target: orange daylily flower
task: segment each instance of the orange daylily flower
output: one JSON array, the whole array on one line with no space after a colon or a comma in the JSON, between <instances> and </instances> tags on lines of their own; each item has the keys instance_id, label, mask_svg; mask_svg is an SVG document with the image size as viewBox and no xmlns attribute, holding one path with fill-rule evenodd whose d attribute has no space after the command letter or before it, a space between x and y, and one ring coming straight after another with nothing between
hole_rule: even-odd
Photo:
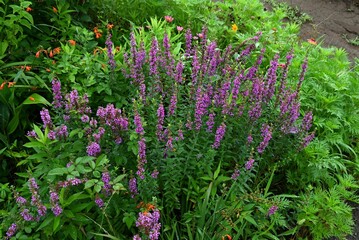
<instances>
[{"instance_id":1,"label":"orange daylily flower","mask_svg":"<svg viewBox=\"0 0 359 240\"><path fill-rule=\"evenodd\" d=\"M95 36L96 38L100 38L102 35L102 34L98 29L98 27L95 27L94 30Z\"/></svg>"},{"instance_id":2,"label":"orange daylily flower","mask_svg":"<svg viewBox=\"0 0 359 240\"><path fill-rule=\"evenodd\" d=\"M15 85L17 83L15 82L8 82L8 88L9 88Z\"/></svg>"},{"instance_id":3,"label":"orange daylily flower","mask_svg":"<svg viewBox=\"0 0 359 240\"><path fill-rule=\"evenodd\" d=\"M35 57L38 58L39 58L42 50L40 50L36 52Z\"/></svg>"},{"instance_id":4,"label":"orange daylily flower","mask_svg":"<svg viewBox=\"0 0 359 240\"><path fill-rule=\"evenodd\" d=\"M74 40L68 40L68 41L71 46L75 46L76 45L76 41Z\"/></svg>"},{"instance_id":5,"label":"orange daylily flower","mask_svg":"<svg viewBox=\"0 0 359 240\"><path fill-rule=\"evenodd\" d=\"M29 99L31 101L35 101L35 98L34 98L30 96Z\"/></svg>"},{"instance_id":6,"label":"orange daylily flower","mask_svg":"<svg viewBox=\"0 0 359 240\"><path fill-rule=\"evenodd\" d=\"M62 48L58 47L54 49L53 50L53 54L55 55L60 53L61 49Z\"/></svg>"},{"instance_id":7,"label":"orange daylily flower","mask_svg":"<svg viewBox=\"0 0 359 240\"><path fill-rule=\"evenodd\" d=\"M317 43L315 39L313 38L309 38L311 39L307 39L308 43L309 43L313 45L317 45Z\"/></svg>"},{"instance_id":8,"label":"orange daylily flower","mask_svg":"<svg viewBox=\"0 0 359 240\"><path fill-rule=\"evenodd\" d=\"M51 59L54 55L53 56L53 51L51 50L50 49L49 56Z\"/></svg>"},{"instance_id":9,"label":"orange daylily flower","mask_svg":"<svg viewBox=\"0 0 359 240\"><path fill-rule=\"evenodd\" d=\"M56 7L52 7L54 13L58 13L58 11Z\"/></svg>"},{"instance_id":10,"label":"orange daylily flower","mask_svg":"<svg viewBox=\"0 0 359 240\"><path fill-rule=\"evenodd\" d=\"M238 30L238 26L235 24L234 24L232 26L231 25L232 31L236 32Z\"/></svg>"},{"instance_id":11,"label":"orange daylily flower","mask_svg":"<svg viewBox=\"0 0 359 240\"><path fill-rule=\"evenodd\" d=\"M25 71L30 71L31 70L31 66L26 66L25 69Z\"/></svg>"},{"instance_id":12,"label":"orange daylily flower","mask_svg":"<svg viewBox=\"0 0 359 240\"><path fill-rule=\"evenodd\" d=\"M27 7L26 10L26 12L30 12L34 10L33 9L29 7Z\"/></svg>"},{"instance_id":13,"label":"orange daylily flower","mask_svg":"<svg viewBox=\"0 0 359 240\"><path fill-rule=\"evenodd\" d=\"M107 29L110 30L113 28L114 24L109 24L111 23L107 24Z\"/></svg>"}]
</instances>

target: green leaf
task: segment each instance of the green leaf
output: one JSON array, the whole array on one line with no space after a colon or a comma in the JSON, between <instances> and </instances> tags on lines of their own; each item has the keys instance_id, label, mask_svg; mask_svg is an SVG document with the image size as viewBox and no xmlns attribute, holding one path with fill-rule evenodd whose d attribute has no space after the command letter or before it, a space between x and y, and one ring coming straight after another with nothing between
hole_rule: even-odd
<instances>
[{"instance_id":1,"label":"green leaf","mask_svg":"<svg viewBox=\"0 0 359 240\"><path fill-rule=\"evenodd\" d=\"M28 97L22 104L26 105L35 104L43 104L49 106L51 105L45 98L40 95L36 93L34 93Z\"/></svg>"},{"instance_id":2,"label":"green leaf","mask_svg":"<svg viewBox=\"0 0 359 240\"><path fill-rule=\"evenodd\" d=\"M7 127L7 134L9 134L9 135L13 133L17 128L19 124L19 112L16 112L14 116L10 122L9 123Z\"/></svg>"},{"instance_id":3,"label":"green leaf","mask_svg":"<svg viewBox=\"0 0 359 240\"><path fill-rule=\"evenodd\" d=\"M71 196L71 197L66 200L64 200L64 204L63 205L64 207L70 205L73 201L78 200L89 198L89 195L85 194L84 194L81 192L77 193L76 193Z\"/></svg>"},{"instance_id":4,"label":"green leaf","mask_svg":"<svg viewBox=\"0 0 359 240\"><path fill-rule=\"evenodd\" d=\"M64 167L62 168L56 168L49 171L48 175L52 176L53 175L63 175L68 173L68 168Z\"/></svg>"},{"instance_id":5,"label":"green leaf","mask_svg":"<svg viewBox=\"0 0 359 240\"><path fill-rule=\"evenodd\" d=\"M81 164L79 163L84 164L85 164L89 162L94 160L95 158L91 156L83 156L85 157L80 157L75 160L76 165L77 164Z\"/></svg>"},{"instance_id":6,"label":"green leaf","mask_svg":"<svg viewBox=\"0 0 359 240\"><path fill-rule=\"evenodd\" d=\"M251 216L247 215L243 217L245 218L244 219L251 223L252 224L256 226L258 226L256 222Z\"/></svg>"},{"instance_id":7,"label":"green leaf","mask_svg":"<svg viewBox=\"0 0 359 240\"><path fill-rule=\"evenodd\" d=\"M64 210L64 215L68 218L74 218L75 216L71 210Z\"/></svg>"},{"instance_id":8,"label":"green leaf","mask_svg":"<svg viewBox=\"0 0 359 240\"><path fill-rule=\"evenodd\" d=\"M40 142L36 141L32 141L34 142L29 142L23 145L24 146L28 148L43 148L44 146L44 144Z\"/></svg>"},{"instance_id":9,"label":"green leaf","mask_svg":"<svg viewBox=\"0 0 359 240\"><path fill-rule=\"evenodd\" d=\"M115 183L120 182L126 175L127 174L123 174L118 176L111 182Z\"/></svg>"},{"instance_id":10,"label":"green leaf","mask_svg":"<svg viewBox=\"0 0 359 240\"><path fill-rule=\"evenodd\" d=\"M72 239L76 240L77 238L77 228L72 224L71 223L68 227L68 229L69 233L72 238Z\"/></svg>"},{"instance_id":11,"label":"green leaf","mask_svg":"<svg viewBox=\"0 0 359 240\"><path fill-rule=\"evenodd\" d=\"M54 219L54 215L51 215L46 218L45 219L36 231L38 231L50 224Z\"/></svg>"},{"instance_id":12,"label":"green leaf","mask_svg":"<svg viewBox=\"0 0 359 240\"><path fill-rule=\"evenodd\" d=\"M60 225L61 218L62 217L59 216L55 217L53 225L53 232L56 232L57 228L58 229Z\"/></svg>"},{"instance_id":13,"label":"green leaf","mask_svg":"<svg viewBox=\"0 0 359 240\"><path fill-rule=\"evenodd\" d=\"M219 175L221 166L221 162L220 162L214 174L214 179L217 179L218 175Z\"/></svg>"}]
</instances>

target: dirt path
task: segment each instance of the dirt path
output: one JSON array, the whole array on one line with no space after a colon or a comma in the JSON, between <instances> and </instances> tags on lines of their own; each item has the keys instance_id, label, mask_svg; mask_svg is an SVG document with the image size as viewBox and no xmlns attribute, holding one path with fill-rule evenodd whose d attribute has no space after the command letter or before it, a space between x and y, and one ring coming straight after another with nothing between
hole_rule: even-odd
<instances>
[{"instance_id":1,"label":"dirt path","mask_svg":"<svg viewBox=\"0 0 359 240\"><path fill-rule=\"evenodd\" d=\"M327 47L334 46L346 49L351 60L355 58L359 58L359 0L276 0L279 2L285 2L293 6L297 6L302 11L308 14L312 17L313 21L305 23L302 27L300 35L301 38L306 40L312 38L319 40L319 42L323 41L322 45ZM348 40L354 40L356 38L358 46L348 43Z\"/></svg>"}]
</instances>

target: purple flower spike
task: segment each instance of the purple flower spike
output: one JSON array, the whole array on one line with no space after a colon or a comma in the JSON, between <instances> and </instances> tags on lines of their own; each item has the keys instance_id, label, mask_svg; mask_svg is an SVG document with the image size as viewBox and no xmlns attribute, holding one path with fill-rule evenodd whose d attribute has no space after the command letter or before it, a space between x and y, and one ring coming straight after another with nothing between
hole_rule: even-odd
<instances>
[{"instance_id":1,"label":"purple flower spike","mask_svg":"<svg viewBox=\"0 0 359 240\"><path fill-rule=\"evenodd\" d=\"M274 213L278 210L278 206L274 205L270 207L268 211L267 215L270 216L274 214L276 214Z\"/></svg>"},{"instance_id":2,"label":"purple flower spike","mask_svg":"<svg viewBox=\"0 0 359 240\"><path fill-rule=\"evenodd\" d=\"M217 149L219 148L221 140L222 140L225 134L226 130L226 126L224 122L222 122L222 124L217 128L215 138L214 145L213 143L212 148Z\"/></svg>"},{"instance_id":3,"label":"purple flower spike","mask_svg":"<svg viewBox=\"0 0 359 240\"><path fill-rule=\"evenodd\" d=\"M6 239L10 239L15 234L17 229L17 225L14 223L12 223L10 227L8 229L6 233L6 237L7 235Z\"/></svg>"}]
</instances>

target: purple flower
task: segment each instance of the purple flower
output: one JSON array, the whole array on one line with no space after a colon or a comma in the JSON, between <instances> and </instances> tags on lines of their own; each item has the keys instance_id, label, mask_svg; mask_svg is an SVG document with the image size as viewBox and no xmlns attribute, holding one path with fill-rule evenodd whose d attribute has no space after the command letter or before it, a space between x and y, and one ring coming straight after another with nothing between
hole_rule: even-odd
<instances>
[{"instance_id":1,"label":"purple flower","mask_svg":"<svg viewBox=\"0 0 359 240\"><path fill-rule=\"evenodd\" d=\"M101 198L97 196L95 200L96 205L100 208L102 208L104 206L104 202Z\"/></svg>"},{"instance_id":2,"label":"purple flower","mask_svg":"<svg viewBox=\"0 0 359 240\"><path fill-rule=\"evenodd\" d=\"M183 132L180 128L178 131L178 135L179 139L183 140L184 139Z\"/></svg>"},{"instance_id":3,"label":"purple flower","mask_svg":"<svg viewBox=\"0 0 359 240\"><path fill-rule=\"evenodd\" d=\"M62 212L63 210L58 204L57 202L51 209L55 216L59 216Z\"/></svg>"},{"instance_id":4,"label":"purple flower","mask_svg":"<svg viewBox=\"0 0 359 240\"><path fill-rule=\"evenodd\" d=\"M17 228L17 225L14 223L12 223L10 227L8 229L6 233L6 237L7 235L6 239L10 239L16 232Z\"/></svg>"},{"instance_id":5,"label":"purple flower","mask_svg":"<svg viewBox=\"0 0 359 240\"><path fill-rule=\"evenodd\" d=\"M186 41L186 49L185 56L188 57L191 55L192 49L192 36L190 28L188 28L185 35Z\"/></svg>"},{"instance_id":6,"label":"purple flower","mask_svg":"<svg viewBox=\"0 0 359 240\"><path fill-rule=\"evenodd\" d=\"M221 140L222 140L225 134L226 130L226 125L223 121L222 124L217 128L215 138L214 145L213 143L212 148L217 149L219 148Z\"/></svg>"},{"instance_id":7,"label":"purple flower","mask_svg":"<svg viewBox=\"0 0 359 240\"><path fill-rule=\"evenodd\" d=\"M28 131L27 134L28 137L36 138L37 136L36 132L33 130L32 131Z\"/></svg>"},{"instance_id":8,"label":"purple flower","mask_svg":"<svg viewBox=\"0 0 359 240\"><path fill-rule=\"evenodd\" d=\"M56 108L60 108L62 107L62 103L61 86L61 82L59 80L55 79L53 79L52 82L52 88L54 99L53 104L55 109Z\"/></svg>"},{"instance_id":9,"label":"purple flower","mask_svg":"<svg viewBox=\"0 0 359 240\"><path fill-rule=\"evenodd\" d=\"M25 203L28 201L24 198L20 196L16 198L16 202L19 206L27 204Z\"/></svg>"},{"instance_id":10,"label":"purple flower","mask_svg":"<svg viewBox=\"0 0 359 240\"><path fill-rule=\"evenodd\" d=\"M305 113L307 114L303 117L301 129L303 130L301 131L309 131L312 125L313 117L313 115L311 111L307 113Z\"/></svg>"},{"instance_id":11,"label":"purple flower","mask_svg":"<svg viewBox=\"0 0 359 240\"><path fill-rule=\"evenodd\" d=\"M171 98L170 103L168 114L169 116L174 115L175 110L177 106L177 91L175 90Z\"/></svg>"},{"instance_id":12,"label":"purple flower","mask_svg":"<svg viewBox=\"0 0 359 240\"><path fill-rule=\"evenodd\" d=\"M142 139L138 141L138 153L139 157L138 164L137 169L138 167L137 175L142 179L144 179L144 166L147 162L146 155L146 147L145 138L140 138Z\"/></svg>"},{"instance_id":13,"label":"purple flower","mask_svg":"<svg viewBox=\"0 0 359 240\"><path fill-rule=\"evenodd\" d=\"M73 186L74 186L78 185L82 183L82 180L77 178L74 178L67 181L72 185Z\"/></svg>"},{"instance_id":14,"label":"purple flower","mask_svg":"<svg viewBox=\"0 0 359 240\"><path fill-rule=\"evenodd\" d=\"M142 240L142 239L137 233L135 236L134 234L133 240Z\"/></svg>"},{"instance_id":15,"label":"purple flower","mask_svg":"<svg viewBox=\"0 0 359 240\"><path fill-rule=\"evenodd\" d=\"M137 186L137 182L136 178L131 178L129 181L129 189L131 193L131 197L134 198L134 196L138 194Z\"/></svg>"},{"instance_id":16,"label":"purple flower","mask_svg":"<svg viewBox=\"0 0 359 240\"><path fill-rule=\"evenodd\" d=\"M91 142L87 147L87 152L88 156L98 156L101 151L101 148L99 144L95 142Z\"/></svg>"},{"instance_id":17,"label":"purple flower","mask_svg":"<svg viewBox=\"0 0 359 240\"><path fill-rule=\"evenodd\" d=\"M234 181L235 180L239 177L240 173L241 172L237 169L235 169L235 170L231 177Z\"/></svg>"},{"instance_id":18,"label":"purple flower","mask_svg":"<svg viewBox=\"0 0 359 240\"><path fill-rule=\"evenodd\" d=\"M177 64L176 69L175 81L178 83L182 83L182 76L184 68L184 66L182 62L180 60Z\"/></svg>"},{"instance_id":19,"label":"purple flower","mask_svg":"<svg viewBox=\"0 0 359 240\"><path fill-rule=\"evenodd\" d=\"M43 109L40 111L40 115L43 123L44 128L49 127L51 130L52 128L52 121L48 110L47 109Z\"/></svg>"},{"instance_id":20,"label":"purple flower","mask_svg":"<svg viewBox=\"0 0 359 240\"><path fill-rule=\"evenodd\" d=\"M278 209L278 206L274 205L270 207L267 214L269 216L273 215Z\"/></svg>"},{"instance_id":21,"label":"purple flower","mask_svg":"<svg viewBox=\"0 0 359 240\"><path fill-rule=\"evenodd\" d=\"M157 54L159 49L158 48L158 42L156 38L153 38L150 51L149 54L150 64L149 62L150 68L150 75L154 75L154 76L158 75L157 64Z\"/></svg>"},{"instance_id":22,"label":"purple flower","mask_svg":"<svg viewBox=\"0 0 359 240\"><path fill-rule=\"evenodd\" d=\"M251 144L253 142L253 138L251 134L249 134L247 138L248 145L249 144Z\"/></svg>"},{"instance_id":23,"label":"purple flower","mask_svg":"<svg viewBox=\"0 0 359 240\"><path fill-rule=\"evenodd\" d=\"M314 131L313 133L310 134L305 137L302 141L302 148L304 148L308 146L310 142L314 139L315 135Z\"/></svg>"},{"instance_id":24,"label":"purple flower","mask_svg":"<svg viewBox=\"0 0 359 240\"><path fill-rule=\"evenodd\" d=\"M109 172L106 172L102 173L102 180L104 184L104 189L107 195L110 195L112 188L111 184L110 183L110 176Z\"/></svg>"},{"instance_id":25,"label":"purple flower","mask_svg":"<svg viewBox=\"0 0 359 240\"><path fill-rule=\"evenodd\" d=\"M245 164L245 166L246 170L250 170L253 166L253 164L255 160L251 158L251 159L248 160Z\"/></svg>"},{"instance_id":26,"label":"purple flower","mask_svg":"<svg viewBox=\"0 0 359 240\"><path fill-rule=\"evenodd\" d=\"M85 114L83 116L82 114L81 120L84 124L85 123L89 122L89 116Z\"/></svg>"},{"instance_id":27,"label":"purple flower","mask_svg":"<svg viewBox=\"0 0 359 240\"><path fill-rule=\"evenodd\" d=\"M162 134L163 128L165 114L164 109L163 103L159 104L159 106L157 110L157 129L156 134L159 140L163 140Z\"/></svg>"},{"instance_id":28,"label":"purple flower","mask_svg":"<svg viewBox=\"0 0 359 240\"><path fill-rule=\"evenodd\" d=\"M114 71L116 67L116 63L114 58L113 49L113 42L111 40L112 35L111 33L109 34L108 35L107 39L105 43L107 48L108 64L109 64L112 71Z\"/></svg>"},{"instance_id":29,"label":"purple flower","mask_svg":"<svg viewBox=\"0 0 359 240\"><path fill-rule=\"evenodd\" d=\"M42 216L44 216L46 214L47 210L46 206L45 206L41 204L41 206L39 203L38 209L39 210L37 210L39 215Z\"/></svg>"},{"instance_id":30,"label":"purple flower","mask_svg":"<svg viewBox=\"0 0 359 240\"><path fill-rule=\"evenodd\" d=\"M60 139L64 139L68 136L68 132L67 127L66 125L60 125L62 126L58 128L56 132L57 137Z\"/></svg>"},{"instance_id":31,"label":"purple flower","mask_svg":"<svg viewBox=\"0 0 359 240\"><path fill-rule=\"evenodd\" d=\"M148 236L150 240L156 240L159 238L160 232L161 224L159 223L160 213L158 209L154 209L152 213L150 212L146 212L144 213L140 212L138 218L136 222L136 227L137 227L144 233Z\"/></svg>"},{"instance_id":32,"label":"purple flower","mask_svg":"<svg viewBox=\"0 0 359 240\"><path fill-rule=\"evenodd\" d=\"M134 118L134 123L136 127L136 133L142 135L144 134L144 130L142 124L141 118L138 113L136 110Z\"/></svg>"},{"instance_id":33,"label":"purple flower","mask_svg":"<svg viewBox=\"0 0 359 240\"><path fill-rule=\"evenodd\" d=\"M51 140L55 140L56 138L56 132L52 130L50 130L47 137Z\"/></svg>"},{"instance_id":34,"label":"purple flower","mask_svg":"<svg viewBox=\"0 0 359 240\"><path fill-rule=\"evenodd\" d=\"M267 146L269 142L272 137L272 133L269 125L265 124L264 123L261 130L261 134L263 138L262 142L260 144L257 149L258 153L263 153L263 152Z\"/></svg>"},{"instance_id":35,"label":"purple flower","mask_svg":"<svg viewBox=\"0 0 359 240\"><path fill-rule=\"evenodd\" d=\"M155 179L157 178L159 173L158 170L154 170L151 174L151 177Z\"/></svg>"},{"instance_id":36,"label":"purple flower","mask_svg":"<svg viewBox=\"0 0 359 240\"><path fill-rule=\"evenodd\" d=\"M33 216L29 213L29 209L24 209L20 214L23 218L25 221L30 221L34 220Z\"/></svg>"},{"instance_id":37,"label":"purple flower","mask_svg":"<svg viewBox=\"0 0 359 240\"><path fill-rule=\"evenodd\" d=\"M207 123L206 121L207 129L206 131L210 133L211 133L213 128L214 124L215 113L213 112L214 113L210 113L208 119Z\"/></svg>"}]
</instances>

